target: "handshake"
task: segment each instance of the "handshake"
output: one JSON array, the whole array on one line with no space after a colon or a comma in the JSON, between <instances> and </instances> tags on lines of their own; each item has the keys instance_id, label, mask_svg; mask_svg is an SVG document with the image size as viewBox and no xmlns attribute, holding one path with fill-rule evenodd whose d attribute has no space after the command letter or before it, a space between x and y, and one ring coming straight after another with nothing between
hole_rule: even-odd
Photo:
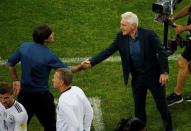
<instances>
[{"instance_id":1,"label":"handshake","mask_svg":"<svg viewBox=\"0 0 191 131\"><path fill-rule=\"evenodd\" d=\"M89 68L91 68L91 64L89 60L90 59L86 59L82 62L80 62L82 63L71 67L72 72L77 72L87 70Z\"/></svg>"},{"instance_id":2,"label":"handshake","mask_svg":"<svg viewBox=\"0 0 191 131\"><path fill-rule=\"evenodd\" d=\"M91 67L91 63L90 63L89 59L85 59L80 65L81 65L81 70L85 70Z\"/></svg>"}]
</instances>

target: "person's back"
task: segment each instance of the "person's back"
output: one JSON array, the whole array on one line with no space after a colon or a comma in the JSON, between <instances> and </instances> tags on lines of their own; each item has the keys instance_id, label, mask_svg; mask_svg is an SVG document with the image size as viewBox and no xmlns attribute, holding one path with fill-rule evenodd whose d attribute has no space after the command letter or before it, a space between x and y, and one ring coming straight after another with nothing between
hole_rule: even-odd
<instances>
[{"instance_id":1,"label":"person's back","mask_svg":"<svg viewBox=\"0 0 191 131\"><path fill-rule=\"evenodd\" d=\"M52 67L60 68L64 66L63 64L60 64L60 67L58 63L52 63L58 59L56 55L51 52L48 48L48 47L42 44L39 44L31 42L27 42L27 43L22 44L18 50L17 51L20 55L19 59L20 58L22 69L22 73L21 84L22 88L26 88L26 86L29 90L31 87L33 91L34 89L34 88L38 90L47 90L48 86L48 80L50 71ZM10 63L12 65L16 64L18 61L18 59L14 59L16 58L14 56L9 58L8 63Z\"/></svg>"},{"instance_id":2,"label":"person's back","mask_svg":"<svg viewBox=\"0 0 191 131\"><path fill-rule=\"evenodd\" d=\"M26 42L21 45L8 59L8 60L7 64L12 68L19 62L21 62L22 73L21 80L21 87L25 89L36 91L42 90L44 91L48 90L48 80L51 68L52 69L56 69L66 67L66 65L60 61L58 57L53 53L49 50L47 46L54 41L54 34L49 26L45 24L38 26L34 29L33 36L33 41L35 42Z\"/></svg>"},{"instance_id":3,"label":"person's back","mask_svg":"<svg viewBox=\"0 0 191 131\"><path fill-rule=\"evenodd\" d=\"M22 46L21 45L20 51L22 54L21 62L22 68L23 69L22 72L21 84L23 85L23 89L26 85L28 89L30 87L35 88L33 87L42 89L40 90L47 89L48 85L48 80L50 71L52 67L60 68L63 67L63 64L61 64L55 63L58 66L54 66L54 63L51 61L54 61L58 59L58 57L51 52L45 45L34 43L27 43Z\"/></svg>"},{"instance_id":4,"label":"person's back","mask_svg":"<svg viewBox=\"0 0 191 131\"><path fill-rule=\"evenodd\" d=\"M62 61L60 61L58 57L49 50L47 46L54 41L54 33L50 27L46 24L42 24L34 28L33 35L33 42L27 42L22 44L8 59L7 63L9 68L10 74L13 80L14 93L20 103L22 103L27 111L28 117L28 125L32 117L36 115L38 119L44 128L45 131L56 131L56 127L55 108L54 99L52 94L48 88L48 82L50 71L51 69L55 69L67 67ZM18 76L16 66L21 61L21 67L22 73L21 80L20 82Z\"/></svg>"},{"instance_id":5,"label":"person's back","mask_svg":"<svg viewBox=\"0 0 191 131\"><path fill-rule=\"evenodd\" d=\"M89 102L83 91L78 87L74 86L71 86L69 89L62 93L59 99L57 110L57 130L60 131L82 131L86 129L86 131L90 130L90 127L93 115L93 111ZM89 109L91 110L87 110L87 108ZM87 128L86 126L87 124Z\"/></svg>"}]
</instances>

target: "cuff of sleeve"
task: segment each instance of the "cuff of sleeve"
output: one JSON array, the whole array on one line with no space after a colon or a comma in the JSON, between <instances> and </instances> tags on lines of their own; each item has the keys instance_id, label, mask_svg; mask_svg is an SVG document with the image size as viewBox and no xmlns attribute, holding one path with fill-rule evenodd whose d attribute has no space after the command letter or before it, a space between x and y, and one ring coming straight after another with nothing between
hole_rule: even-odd
<instances>
[{"instance_id":1,"label":"cuff of sleeve","mask_svg":"<svg viewBox=\"0 0 191 131\"><path fill-rule=\"evenodd\" d=\"M164 74L168 75L170 73L166 72L161 73Z\"/></svg>"}]
</instances>

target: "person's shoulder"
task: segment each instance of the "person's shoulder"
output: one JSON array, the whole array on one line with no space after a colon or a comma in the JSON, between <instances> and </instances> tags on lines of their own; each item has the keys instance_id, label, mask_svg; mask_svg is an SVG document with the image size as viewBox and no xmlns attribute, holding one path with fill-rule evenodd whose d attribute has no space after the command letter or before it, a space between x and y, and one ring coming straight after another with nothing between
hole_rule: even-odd
<instances>
[{"instance_id":1,"label":"person's shoulder","mask_svg":"<svg viewBox=\"0 0 191 131\"><path fill-rule=\"evenodd\" d=\"M22 41L21 46L28 46L36 43L32 42L23 42Z\"/></svg>"},{"instance_id":2,"label":"person's shoulder","mask_svg":"<svg viewBox=\"0 0 191 131\"><path fill-rule=\"evenodd\" d=\"M34 45L34 42L23 42L22 44L21 42L20 48L22 49L23 48L24 49L30 47L32 45Z\"/></svg>"},{"instance_id":3,"label":"person's shoulder","mask_svg":"<svg viewBox=\"0 0 191 131\"><path fill-rule=\"evenodd\" d=\"M146 33L153 33L154 31L154 30L150 28L146 28L140 27L138 28L141 32L142 31Z\"/></svg>"},{"instance_id":4,"label":"person's shoulder","mask_svg":"<svg viewBox=\"0 0 191 131\"><path fill-rule=\"evenodd\" d=\"M116 33L117 38L123 37L123 35L121 31Z\"/></svg>"},{"instance_id":5,"label":"person's shoulder","mask_svg":"<svg viewBox=\"0 0 191 131\"><path fill-rule=\"evenodd\" d=\"M143 34L145 37L149 37L155 35L156 35L156 34L153 29L149 28L145 28L139 27L138 29L142 35Z\"/></svg>"},{"instance_id":6,"label":"person's shoulder","mask_svg":"<svg viewBox=\"0 0 191 131\"><path fill-rule=\"evenodd\" d=\"M84 91L82 91L84 90L77 86L73 86L72 85L73 91L78 97L82 98L86 97L86 95Z\"/></svg>"},{"instance_id":7,"label":"person's shoulder","mask_svg":"<svg viewBox=\"0 0 191 131\"><path fill-rule=\"evenodd\" d=\"M71 89L79 92L83 92L83 91L80 87L76 86L71 86Z\"/></svg>"},{"instance_id":8,"label":"person's shoulder","mask_svg":"<svg viewBox=\"0 0 191 131\"><path fill-rule=\"evenodd\" d=\"M15 104L14 102L12 109L13 107L18 114L21 113L25 113L26 111L23 105L17 101L15 99Z\"/></svg>"}]
</instances>

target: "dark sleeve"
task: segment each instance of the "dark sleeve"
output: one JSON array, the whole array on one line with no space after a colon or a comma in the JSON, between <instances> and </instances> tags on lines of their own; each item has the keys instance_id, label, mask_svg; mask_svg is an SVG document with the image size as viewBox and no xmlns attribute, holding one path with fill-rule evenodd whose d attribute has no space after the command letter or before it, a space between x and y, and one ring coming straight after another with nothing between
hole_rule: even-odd
<instances>
[{"instance_id":1,"label":"dark sleeve","mask_svg":"<svg viewBox=\"0 0 191 131\"><path fill-rule=\"evenodd\" d=\"M52 54L52 55L48 63L48 66L54 69L63 68L67 68L68 66L61 61L55 54Z\"/></svg>"},{"instance_id":2,"label":"dark sleeve","mask_svg":"<svg viewBox=\"0 0 191 131\"><path fill-rule=\"evenodd\" d=\"M149 36L150 40L150 44L151 42L153 49L154 47L154 51L156 52L157 59L160 66L160 73L164 73L165 72L169 73L168 59L167 54L159 38L155 32L153 31L152 30Z\"/></svg>"},{"instance_id":3,"label":"dark sleeve","mask_svg":"<svg viewBox=\"0 0 191 131\"><path fill-rule=\"evenodd\" d=\"M116 52L117 49L118 51L118 47L119 41L118 43L119 39L119 33L116 38L114 40L109 46L109 47L105 49L90 59L91 65L93 66L101 62L106 59L114 53Z\"/></svg>"},{"instance_id":4,"label":"dark sleeve","mask_svg":"<svg viewBox=\"0 0 191 131\"><path fill-rule=\"evenodd\" d=\"M19 48L8 58L7 65L10 66L15 66L21 59L21 55L19 50L21 49Z\"/></svg>"}]
</instances>

